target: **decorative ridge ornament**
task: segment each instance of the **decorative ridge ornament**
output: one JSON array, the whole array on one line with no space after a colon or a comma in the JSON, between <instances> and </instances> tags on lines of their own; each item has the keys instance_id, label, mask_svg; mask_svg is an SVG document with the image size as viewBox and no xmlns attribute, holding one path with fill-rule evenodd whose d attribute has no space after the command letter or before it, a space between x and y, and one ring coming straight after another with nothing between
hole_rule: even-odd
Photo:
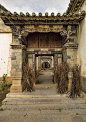
<instances>
[{"instance_id":1,"label":"decorative ridge ornament","mask_svg":"<svg viewBox=\"0 0 86 122\"><path fill-rule=\"evenodd\" d=\"M48 17L48 12L46 12L45 15L45 17Z\"/></svg>"},{"instance_id":2,"label":"decorative ridge ornament","mask_svg":"<svg viewBox=\"0 0 86 122\"><path fill-rule=\"evenodd\" d=\"M26 16L29 17L30 17L30 15L27 11L26 13Z\"/></svg>"},{"instance_id":3,"label":"decorative ridge ornament","mask_svg":"<svg viewBox=\"0 0 86 122\"><path fill-rule=\"evenodd\" d=\"M35 17L36 17L36 15L33 11L32 16Z\"/></svg>"},{"instance_id":4,"label":"decorative ridge ornament","mask_svg":"<svg viewBox=\"0 0 86 122\"><path fill-rule=\"evenodd\" d=\"M20 11L20 16L23 16L21 17L25 16L22 11L21 13Z\"/></svg>"},{"instance_id":5,"label":"decorative ridge ornament","mask_svg":"<svg viewBox=\"0 0 86 122\"><path fill-rule=\"evenodd\" d=\"M13 15L15 16L18 16L18 13L16 12L15 11Z\"/></svg>"},{"instance_id":6,"label":"decorative ridge ornament","mask_svg":"<svg viewBox=\"0 0 86 122\"><path fill-rule=\"evenodd\" d=\"M51 16L54 17L54 13L52 11Z\"/></svg>"},{"instance_id":7,"label":"decorative ridge ornament","mask_svg":"<svg viewBox=\"0 0 86 122\"><path fill-rule=\"evenodd\" d=\"M39 16L40 17L42 17L42 13L40 11Z\"/></svg>"}]
</instances>

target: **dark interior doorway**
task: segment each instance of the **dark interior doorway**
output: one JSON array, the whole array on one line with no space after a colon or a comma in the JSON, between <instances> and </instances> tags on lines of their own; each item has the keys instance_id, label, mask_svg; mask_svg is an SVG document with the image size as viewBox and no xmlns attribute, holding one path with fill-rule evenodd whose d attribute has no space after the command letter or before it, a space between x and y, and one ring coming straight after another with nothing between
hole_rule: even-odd
<instances>
[{"instance_id":1,"label":"dark interior doorway","mask_svg":"<svg viewBox=\"0 0 86 122\"><path fill-rule=\"evenodd\" d=\"M49 69L50 68L50 64L48 62L44 62L42 65L43 70L44 69L48 68Z\"/></svg>"}]
</instances>

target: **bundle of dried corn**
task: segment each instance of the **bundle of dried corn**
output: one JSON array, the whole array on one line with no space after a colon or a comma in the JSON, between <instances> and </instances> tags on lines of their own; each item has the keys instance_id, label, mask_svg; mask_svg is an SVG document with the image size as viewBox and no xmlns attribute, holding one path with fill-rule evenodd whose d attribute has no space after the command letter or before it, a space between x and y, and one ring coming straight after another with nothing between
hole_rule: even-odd
<instances>
[{"instance_id":1,"label":"bundle of dried corn","mask_svg":"<svg viewBox=\"0 0 86 122\"><path fill-rule=\"evenodd\" d=\"M58 83L57 87L58 85L58 93L62 94L66 92L68 88L68 77L69 67L67 63L64 62L58 66L57 67L57 73Z\"/></svg>"},{"instance_id":2,"label":"bundle of dried corn","mask_svg":"<svg viewBox=\"0 0 86 122\"><path fill-rule=\"evenodd\" d=\"M31 70L30 66L29 68L28 65L25 63L23 63L23 90L26 90L27 88L27 91L31 91L30 92L34 90L33 85L33 80L34 82L33 76Z\"/></svg>"},{"instance_id":3,"label":"bundle of dried corn","mask_svg":"<svg viewBox=\"0 0 86 122\"><path fill-rule=\"evenodd\" d=\"M72 98L79 96L80 96L80 67L76 66L75 66L72 71L73 72L73 76L71 89L69 97L70 96Z\"/></svg>"}]
</instances>

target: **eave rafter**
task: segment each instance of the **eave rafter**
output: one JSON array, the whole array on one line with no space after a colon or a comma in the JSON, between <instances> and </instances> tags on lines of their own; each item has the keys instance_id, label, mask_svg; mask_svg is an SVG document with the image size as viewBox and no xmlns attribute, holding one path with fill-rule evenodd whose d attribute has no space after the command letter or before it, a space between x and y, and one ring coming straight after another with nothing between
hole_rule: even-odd
<instances>
[{"instance_id":1,"label":"eave rafter","mask_svg":"<svg viewBox=\"0 0 86 122\"><path fill-rule=\"evenodd\" d=\"M81 7L85 0L70 0L70 2L66 12L68 14L72 12L74 12L79 11Z\"/></svg>"},{"instance_id":2,"label":"eave rafter","mask_svg":"<svg viewBox=\"0 0 86 122\"><path fill-rule=\"evenodd\" d=\"M48 16L48 13L45 13L45 17L44 15L43 17L41 13L39 13L39 17L38 15L37 17L35 13L32 13L32 17L29 13L27 14L26 12L26 15L21 12L19 13L21 14L19 14L15 12L14 13L13 15L11 12L3 13L5 12L2 12L0 13L1 17L6 25L12 26L11 25L13 24L18 25L25 24L29 25L27 24L47 24L45 23L50 24L78 24L78 22L82 20L84 17L86 13L84 12L86 11L81 11L83 12L77 13L77 12L73 14L73 13L67 15L65 12L62 16L59 12L56 17L55 15L54 17L54 13L51 13L51 16Z\"/></svg>"}]
</instances>

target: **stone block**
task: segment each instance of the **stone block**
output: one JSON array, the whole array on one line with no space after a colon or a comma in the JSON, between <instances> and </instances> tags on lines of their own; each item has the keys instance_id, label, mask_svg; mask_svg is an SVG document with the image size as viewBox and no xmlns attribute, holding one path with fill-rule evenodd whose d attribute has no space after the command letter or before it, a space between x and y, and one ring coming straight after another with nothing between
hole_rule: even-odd
<instances>
[{"instance_id":1,"label":"stone block","mask_svg":"<svg viewBox=\"0 0 86 122\"><path fill-rule=\"evenodd\" d=\"M12 79L16 79L17 77L17 79L22 78L22 72L18 72L13 70L11 72L11 77Z\"/></svg>"},{"instance_id":2,"label":"stone block","mask_svg":"<svg viewBox=\"0 0 86 122\"><path fill-rule=\"evenodd\" d=\"M11 59L12 60L16 60L16 56L12 56Z\"/></svg>"},{"instance_id":3,"label":"stone block","mask_svg":"<svg viewBox=\"0 0 86 122\"><path fill-rule=\"evenodd\" d=\"M15 70L18 72L22 72L22 69L20 68Z\"/></svg>"},{"instance_id":4,"label":"stone block","mask_svg":"<svg viewBox=\"0 0 86 122\"><path fill-rule=\"evenodd\" d=\"M22 86L14 86L12 85L10 89L10 92L13 93L22 93Z\"/></svg>"},{"instance_id":5,"label":"stone block","mask_svg":"<svg viewBox=\"0 0 86 122\"><path fill-rule=\"evenodd\" d=\"M67 56L67 59L71 59L71 56Z\"/></svg>"},{"instance_id":6,"label":"stone block","mask_svg":"<svg viewBox=\"0 0 86 122\"><path fill-rule=\"evenodd\" d=\"M67 54L68 56L72 56L73 54L73 52L68 51Z\"/></svg>"},{"instance_id":7,"label":"stone block","mask_svg":"<svg viewBox=\"0 0 86 122\"><path fill-rule=\"evenodd\" d=\"M73 49L67 49L67 52L73 52Z\"/></svg>"},{"instance_id":8,"label":"stone block","mask_svg":"<svg viewBox=\"0 0 86 122\"><path fill-rule=\"evenodd\" d=\"M22 60L22 55L21 57L20 55L16 57L16 60Z\"/></svg>"},{"instance_id":9,"label":"stone block","mask_svg":"<svg viewBox=\"0 0 86 122\"><path fill-rule=\"evenodd\" d=\"M13 68L18 69L19 67L19 65L12 65Z\"/></svg>"},{"instance_id":10,"label":"stone block","mask_svg":"<svg viewBox=\"0 0 86 122\"><path fill-rule=\"evenodd\" d=\"M12 52L12 55L13 57L17 55L16 54L15 52Z\"/></svg>"},{"instance_id":11,"label":"stone block","mask_svg":"<svg viewBox=\"0 0 86 122\"><path fill-rule=\"evenodd\" d=\"M74 52L78 50L77 49L73 49Z\"/></svg>"}]
</instances>

